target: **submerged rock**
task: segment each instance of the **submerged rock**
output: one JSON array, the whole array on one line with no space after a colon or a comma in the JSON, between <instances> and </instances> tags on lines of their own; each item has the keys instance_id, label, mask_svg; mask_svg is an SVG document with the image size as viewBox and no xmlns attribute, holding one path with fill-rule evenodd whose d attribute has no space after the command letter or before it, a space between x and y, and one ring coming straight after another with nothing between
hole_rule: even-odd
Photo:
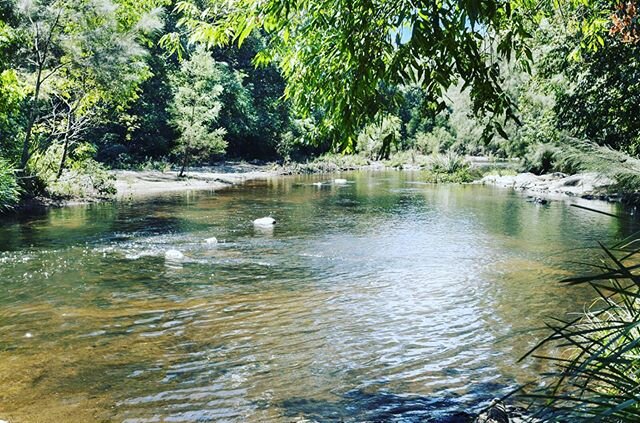
<instances>
[{"instance_id":1,"label":"submerged rock","mask_svg":"<svg viewBox=\"0 0 640 423\"><path fill-rule=\"evenodd\" d=\"M500 399L494 399L488 408L484 411L480 413L473 423L540 423L541 420L531 416L524 408L511 405L505 405Z\"/></svg>"},{"instance_id":2,"label":"submerged rock","mask_svg":"<svg viewBox=\"0 0 640 423\"><path fill-rule=\"evenodd\" d=\"M509 417L506 406L500 401L494 400L491 406L485 411L480 414L475 421L475 423L509 423Z\"/></svg>"},{"instance_id":3,"label":"submerged rock","mask_svg":"<svg viewBox=\"0 0 640 423\"><path fill-rule=\"evenodd\" d=\"M184 254L181 252L175 249L170 249L165 252L165 260L169 261L176 262L180 261L184 259Z\"/></svg>"}]
</instances>

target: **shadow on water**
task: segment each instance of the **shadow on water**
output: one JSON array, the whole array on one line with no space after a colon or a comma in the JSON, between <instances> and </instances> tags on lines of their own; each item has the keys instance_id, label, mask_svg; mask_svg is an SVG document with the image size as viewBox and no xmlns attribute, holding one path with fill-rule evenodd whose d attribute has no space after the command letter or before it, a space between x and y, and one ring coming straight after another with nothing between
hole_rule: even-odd
<instances>
[{"instance_id":1,"label":"shadow on water","mask_svg":"<svg viewBox=\"0 0 640 423\"><path fill-rule=\"evenodd\" d=\"M458 396L451 395L441 396L402 395L383 390L373 393L359 389L348 392L340 400L334 401L302 398L298 397L285 400L281 404L285 417L303 417L312 421L353 422L394 422L411 423L415 422L442 423L468 423L474 421L475 415L461 410L479 411L505 386L489 383L475 385L473 389L474 399L472 403ZM486 398L482 402L477 398Z\"/></svg>"}]
</instances>

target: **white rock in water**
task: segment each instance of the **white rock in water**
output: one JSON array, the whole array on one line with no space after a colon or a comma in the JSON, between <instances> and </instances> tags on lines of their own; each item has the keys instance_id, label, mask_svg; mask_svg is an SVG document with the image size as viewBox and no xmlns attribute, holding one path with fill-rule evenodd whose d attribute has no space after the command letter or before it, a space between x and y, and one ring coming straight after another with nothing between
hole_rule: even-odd
<instances>
[{"instance_id":1,"label":"white rock in water","mask_svg":"<svg viewBox=\"0 0 640 423\"><path fill-rule=\"evenodd\" d=\"M32 338L33 336L30 332L26 332L28 333L25 333L24 337L27 338ZM2 423L2 420L0 420L0 423Z\"/></svg>"},{"instance_id":2,"label":"white rock in water","mask_svg":"<svg viewBox=\"0 0 640 423\"><path fill-rule=\"evenodd\" d=\"M255 219L253 222L254 226L265 227L270 227L276 224L276 220L274 218L270 217L262 217L264 218Z\"/></svg>"},{"instance_id":3,"label":"white rock in water","mask_svg":"<svg viewBox=\"0 0 640 423\"><path fill-rule=\"evenodd\" d=\"M315 186L321 187L323 184L322 182L315 182L311 184Z\"/></svg>"},{"instance_id":4,"label":"white rock in water","mask_svg":"<svg viewBox=\"0 0 640 423\"><path fill-rule=\"evenodd\" d=\"M334 178L334 183L337 184L346 184L348 181L346 179L342 179L339 178L335 179Z\"/></svg>"},{"instance_id":5,"label":"white rock in water","mask_svg":"<svg viewBox=\"0 0 640 423\"><path fill-rule=\"evenodd\" d=\"M206 244L213 245L218 244L218 241L216 237L210 237L212 238L207 238L205 241Z\"/></svg>"},{"instance_id":6,"label":"white rock in water","mask_svg":"<svg viewBox=\"0 0 640 423\"><path fill-rule=\"evenodd\" d=\"M184 258L184 254L177 250L173 249L165 251L165 260L172 261L180 261Z\"/></svg>"}]
</instances>

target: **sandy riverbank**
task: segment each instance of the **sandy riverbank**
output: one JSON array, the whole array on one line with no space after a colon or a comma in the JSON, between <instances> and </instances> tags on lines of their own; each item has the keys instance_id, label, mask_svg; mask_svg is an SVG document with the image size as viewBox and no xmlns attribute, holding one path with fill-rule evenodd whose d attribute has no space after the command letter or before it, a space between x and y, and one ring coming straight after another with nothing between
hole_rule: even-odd
<instances>
[{"instance_id":1,"label":"sandy riverbank","mask_svg":"<svg viewBox=\"0 0 640 423\"><path fill-rule=\"evenodd\" d=\"M117 191L116 198L125 198L158 195L164 193L197 190L217 190L251 180L266 179L273 177L298 173L295 168L273 164L259 165L240 162L232 162L213 166L190 169L185 178L178 178L178 171L138 171L116 170L112 171ZM536 197L547 199L556 199L570 197L589 199L618 200L618 196L612 194L610 189L616 182L610 178L594 173L571 175L559 173L536 175L529 173L521 173L514 175L504 175L490 174L473 183L514 189ZM368 165L345 169L336 168L333 172L356 170L372 171L395 170L377 162L373 162ZM403 166L403 171L416 171L421 169L415 166Z\"/></svg>"},{"instance_id":2,"label":"sandy riverbank","mask_svg":"<svg viewBox=\"0 0 640 423\"><path fill-rule=\"evenodd\" d=\"M306 165L294 164L284 166L276 163L254 164L243 162L225 162L213 166L190 168L185 177L179 179L177 171L143 170L110 170L117 193L112 197L119 200L155 196L167 193L191 191L214 191L249 181L302 173L336 173L350 171L382 171L386 170L421 171L421 166L414 164L404 165L400 167L390 167L381 162L370 162L366 165L345 167L337 164ZM587 173L569 176L559 173L538 176L530 173L522 173L515 175L490 174L472 183L490 185L518 190L532 197L539 197L545 199L559 199L573 197L619 201L621 197L611 193L611 186L616 182L609 178L592 173ZM89 195L82 198L61 198L39 197L24 201L14 212L32 211L49 207L59 207L96 202L111 199ZM482 168L488 166L483 161L471 160L473 167Z\"/></svg>"},{"instance_id":3,"label":"sandy riverbank","mask_svg":"<svg viewBox=\"0 0 640 423\"><path fill-rule=\"evenodd\" d=\"M117 190L116 198L150 196L164 193L195 190L216 190L251 180L264 179L281 175L285 173L282 167L270 165L255 165L244 163L226 163L220 165L190 169L183 178L178 178L178 171L161 171L157 170L143 171L115 170L111 172L115 179L114 184Z\"/></svg>"}]
</instances>

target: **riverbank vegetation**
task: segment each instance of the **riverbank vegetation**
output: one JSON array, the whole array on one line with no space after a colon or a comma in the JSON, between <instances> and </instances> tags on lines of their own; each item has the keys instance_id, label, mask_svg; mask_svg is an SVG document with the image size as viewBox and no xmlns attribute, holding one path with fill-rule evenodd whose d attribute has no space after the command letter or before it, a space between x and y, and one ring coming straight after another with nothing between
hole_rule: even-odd
<instances>
[{"instance_id":1,"label":"riverbank vegetation","mask_svg":"<svg viewBox=\"0 0 640 423\"><path fill-rule=\"evenodd\" d=\"M531 400L538 415L546 420L555 421L598 421L635 422L640 418L640 402L637 393L640 382L638 370L640 351L640 304L638 300L640 292L640 279L637 273L638 265L637 234L610 248L602 246L603 256L600 264L594 264L594 273L588 276L568 278L562 282L569 285L590 285L598 296L584 313L549 322L550 335L529 353L553 364L552 370L537 382L538 387L530 387L522 397ZM558 353L548 354L555 349Z\"/></svg>"},{"instance_id":2,"label":"riverbank vegetation","mask_svg":"<svg viewBox=\"0 0 640 423\"><path fill-rule=\"evenodd\" d=\"M438 7L410 8L400 5L333 1L329 4L280 1L193 2L109 0L19 0L0 3L0 153L5 167L17 170L3 173L3 179L16 179L3 189L3 208L11 207L14 197L96 195L107 196L114 191L105 169L174 166L181 168L232 158L304 163L351 153L354 161L382 161L399 166L404 161L437 169L438 180L467 181L469 172L441 165L460 154L520 159L522 170L536 173L604 170L620 182L618 189L636 191L640 132L637 110L640 92L637 75L638 42L634 3L598 2L543 2L535 8L527 3L491 2L444 3Z\"/></svg>"}]
</instances>

